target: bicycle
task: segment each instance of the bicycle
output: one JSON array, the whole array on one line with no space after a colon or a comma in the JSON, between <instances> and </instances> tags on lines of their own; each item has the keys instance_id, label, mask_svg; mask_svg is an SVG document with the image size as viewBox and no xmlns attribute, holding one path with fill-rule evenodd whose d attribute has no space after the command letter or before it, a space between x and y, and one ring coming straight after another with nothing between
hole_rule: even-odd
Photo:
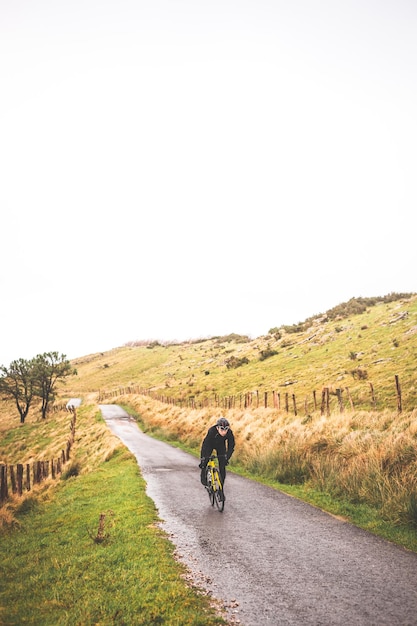
<instances>
[{"instance_id":1,"label":"bicycle","mask_svg":"<svg viewBox=\"0 0 417 626\"><path fill-rule=\"evenodd\" d=\"M224 509L225 502L223 488L218 466L217 455L210 455L206 468L206 488L208 492L210 501L212 506L215 504L221 513Z\"/></svg>"}]
</instances>

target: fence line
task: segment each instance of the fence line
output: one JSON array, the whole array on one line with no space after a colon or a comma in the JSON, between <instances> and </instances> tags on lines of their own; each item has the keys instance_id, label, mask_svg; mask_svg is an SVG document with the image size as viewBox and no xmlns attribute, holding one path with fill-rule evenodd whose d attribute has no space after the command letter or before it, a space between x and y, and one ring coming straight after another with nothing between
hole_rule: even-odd
<instances>
[{"instance_id":1,"label":"fence line","mask_svg":"<svg viewBox=\"0 0 417 626\"><path fill-rule=\"evenodd\" d=\"M11 465L3 464L0 465L0 506L9 498L10 492L14 495L22 495L24 491L29 491L36 485L42 482L51 475L54 478L61 474L63 466L70 458L71 450L75 436L76 410L71 408L72 416L70 426L70 435L65 447L58 458L47 460L40 460L32 463Z\"/></svg>"},{"instance_id":2,"label":"fence line","mask_svg":"<svg viewBox=\"0 0 417 626\"><path fill-rule=\"evenodd\" d=\"M148 388L143 388L137 385L122 387L109 391L99 391L99 402L108 399L131 394L144 395L166 404L193 409L214 407L223 409L244 408L259 408L261 404L265 408L281 409L282 403L281 393L274 390L272 392L264 391L263 396L263 402L261 402L259 391L252 391L230 396L220 397L216 394L212 397L207 397L197 401L193 395L186 399L177 399L173 397L162 395ZM344 412L345 404L343 394L345 393L351 409L355 408L352 396L348 387L341 388L331 391L329 387L324 387L321 393L320 414L329 416L330 412L330 396L334 394L340 412ZM296 395L287 393L283 394L284 409L288 414L291 404L294 415L298 415L297 400ZM402 405L401 388L398 375L395 375L395 384L398 413L402 413ZM372 409L376 410L377 406L375 393L373 385L369 382ZM317 393L315 389L312 393L313 401L313 411L318 411ZM309 395L304 398L304 410L307 416L309 412Z\"/></svg>"}]
</instances>

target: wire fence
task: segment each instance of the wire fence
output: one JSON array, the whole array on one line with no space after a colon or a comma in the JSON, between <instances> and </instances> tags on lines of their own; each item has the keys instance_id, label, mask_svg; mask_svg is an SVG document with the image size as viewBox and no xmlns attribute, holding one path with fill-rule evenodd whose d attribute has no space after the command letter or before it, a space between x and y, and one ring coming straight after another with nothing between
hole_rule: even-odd
<instances>
[{"instance_id":1,"label":"wire fence","mask_svg":"<svg viewBox=\"0 0 417 626\"><path fill-rule=\"evenodd\" d=\"M20 463L16 464L0 464L0 505L10 498L11 494L21 496L24 492L28 492L35 486L41 483L50 476L54 479L62 472L62 468L69 460L75 436L76 416L75 408L69 407L68 409L72 414L70 425L70 434L65 447L57 458L46 460L40 460L24 464Z\"/></svg>"},{"instance_id":2,"label":"wire fence","mask_svg":"<svg viewBox=\"0 0 417 626\"><path fill-rule=\"evenodd\" d=\"M295 393L271 391L250 391L236 395L222 396L215 394L209 397L199 398L192 396L180 399L162 394L154 390L130 385L111 390L99 391L99 402L120 396L134 394L148 396L163 403L190 409L207 408L240 409L264 407L292 412L296 417L302 407L307 416L311 411L319 411L323 415L329 415L332 410L337 409L342 413L347 406L353 409L364 408L360 402L355 402L348 387L342 387L334 389L325 386L319 393L315 390L301 401L297 400ZM396 375L394 388L397 412L401 413L403 409L402 394L398 375ZM377 400L373 384L369 383L369 396L367 404L372 410L377 410Z\"/></svg>"}]
</instances>

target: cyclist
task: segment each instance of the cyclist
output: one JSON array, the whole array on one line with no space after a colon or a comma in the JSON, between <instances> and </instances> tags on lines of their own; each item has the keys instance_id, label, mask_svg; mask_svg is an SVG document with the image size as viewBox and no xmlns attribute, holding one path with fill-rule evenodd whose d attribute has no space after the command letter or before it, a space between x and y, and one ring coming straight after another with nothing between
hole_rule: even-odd
<instances>
[{"instance_id":1,"label":"cyclist","mask_svg":"<svg viewBox=\"0 0 417 626\"><path fill-rule=\"evenodd\" d=\"M201 470L201 483L206 486L206 467L210 456L214 450L216 450L219 464L219 471L223 487L225 482L226 472L226 467L233 453L235 445L235 439L228 420L224 417L220 417L214 426L210 427L202 443L201 452L201 460L199 466Z\"/></svg>"}]
</instances>

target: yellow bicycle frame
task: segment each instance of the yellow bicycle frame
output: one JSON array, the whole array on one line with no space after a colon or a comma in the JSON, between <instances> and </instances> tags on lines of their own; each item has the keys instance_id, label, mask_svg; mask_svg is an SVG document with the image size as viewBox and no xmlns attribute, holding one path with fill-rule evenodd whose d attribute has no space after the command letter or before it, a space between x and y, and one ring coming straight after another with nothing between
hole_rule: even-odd
<instances>
[{"instance_id":1,"label":"yellow bicycle frame","mask_svg":"<svg viewBox=\"0 0 417 626\"><path fill-rule=\"evenodd\" d=\"M220 475L218 467L216 463L217 456L211 455L207 464L207 480L211 482L211 487L214 492L219 491L223 489Z\"/></svg>"}]
</instances>

